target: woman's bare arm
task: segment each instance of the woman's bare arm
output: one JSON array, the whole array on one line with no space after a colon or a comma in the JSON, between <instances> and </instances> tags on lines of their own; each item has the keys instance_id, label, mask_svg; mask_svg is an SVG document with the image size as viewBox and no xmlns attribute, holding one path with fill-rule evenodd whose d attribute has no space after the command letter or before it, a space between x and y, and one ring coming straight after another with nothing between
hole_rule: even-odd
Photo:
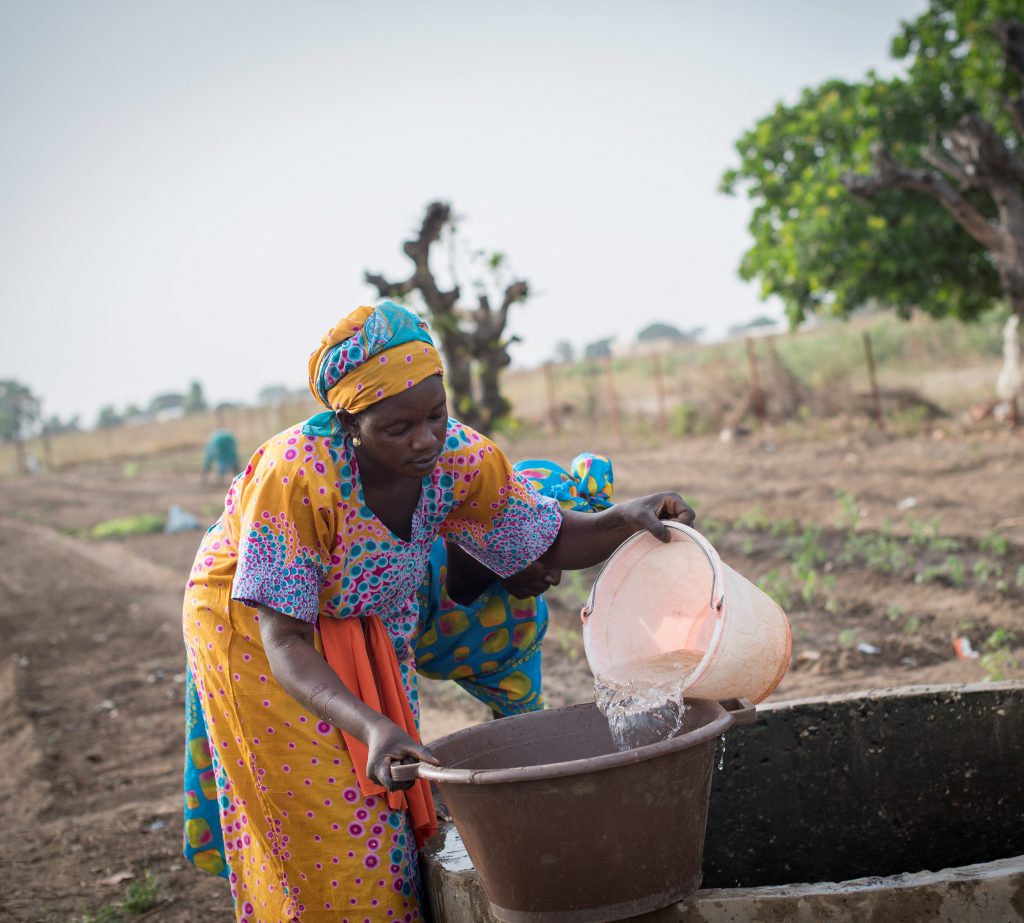
<instances>
[{"instance_id":1,"label":"woman's bare arm","mask_svg":"<svg viewBox=\"0 0 1024 923\"><path fill-rule=\"evenodd\" d=\"M407 788L412 782L400 785L392 782L384 764L410 758L433 763L437 762L429 750L409 736L390 720L364 703L349 690L314 646L312 625L263 606L258 606L261 637L273 675L280 684L299 704L317 717L363 741L370 750L366 774L388 788Z\"/></svg>"},{"instance_id":2,"label":"woman's bare arm","mask_svg":"<svg viewBox=\"0 0 1024 923\"><path fill-rule=\"evenodd\" d=\"M691 507L676 493L667 492L639 498L620 504L598 513L585 513L562 510L563 521L556 540L540 559L544 563L564 569L581 569L595 565L607 559L617 546L638 531L646 530L662 541L670 541L670 535L662 520L675 520L690 526L694 522L695 514Z\"/></svg>"}]
</instances>

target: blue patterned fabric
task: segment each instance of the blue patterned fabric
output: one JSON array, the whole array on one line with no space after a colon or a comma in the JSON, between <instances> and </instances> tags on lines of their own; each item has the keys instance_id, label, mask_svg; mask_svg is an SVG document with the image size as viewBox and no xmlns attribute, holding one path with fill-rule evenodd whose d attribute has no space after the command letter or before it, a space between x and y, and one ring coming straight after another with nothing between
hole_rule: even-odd
<instances>
[{"instance_id":1,"label":"blue patterned fabric","mask_svg":"<svg viewBox=\"0 0 1024 923\"><path fill-rule=\"evenodd\" d=\"M426 576L417 595L420 613L415 649L417 671L426 678L452 680L502 717L543 709L541 646L550 617L543 595L523 600L512 597L497 578L474 602L465 605L452 600L447 591L447 549L440 538L431 549ZM541 496L556 500L563 509L593 513L612 506L613 478L612 464L608 458L584 452L573 460L571 473L550 460L526 460L512 466Z\"/></svg>"},{"instance_id":2,"label":"blue patterned fabric","mask_svg":"<svg viewBox=\"0 0 1024 923\"><path fill-rule=\"evenodd\" d=\"M199 700L198 691L191 669L186 667L186 737L184 783L184 796L185 802L183 848L184 856L199 868L212 874L227 878L229 874L225 854L218 799L217 772L213 750L209 744L207 730Z\"/></svg>"},{"instance_id":3,"label":"blue patterned fabric","mask_svg":"<svg viewBox=\"0 0 1024 923\"><path fill-rule=\"evenodd\" d=\"M612 506L613 472L611 460L606 457L590 453L582 453L573 460L570 472L550 460L525 460L517 463L513 466L541 495L557 500L563 509L585 512L601 511Z\"/></svg>"}]
</instances>

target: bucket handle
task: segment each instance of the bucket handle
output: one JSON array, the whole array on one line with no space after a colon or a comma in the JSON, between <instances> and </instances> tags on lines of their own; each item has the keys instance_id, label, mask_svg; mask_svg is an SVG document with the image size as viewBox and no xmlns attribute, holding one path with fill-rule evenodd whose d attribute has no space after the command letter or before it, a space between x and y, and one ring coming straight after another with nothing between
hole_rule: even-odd
<instances>
[{"instance_id":1,"label":"bucket handle","mask_svg":"<svg viewBox=\"0 0 1024 923\"><path fill-rule=\"evenodd\" d=\"M724 601L724 577L721 567L721 561L716 551L706 538L696 530L681 523L671 520L664 520L664 525L682 532L690 538L704 554L707 559L712 571L712 584L710 598L711 608L715 611L720 611ZM592 587L586 603L581 610L581 618L584 625L588 623L593 609L597 587L604 572L603 568ZM638 536L646 533L637 533L626 542L634 540Z\"/></svg>"}]
</instances>

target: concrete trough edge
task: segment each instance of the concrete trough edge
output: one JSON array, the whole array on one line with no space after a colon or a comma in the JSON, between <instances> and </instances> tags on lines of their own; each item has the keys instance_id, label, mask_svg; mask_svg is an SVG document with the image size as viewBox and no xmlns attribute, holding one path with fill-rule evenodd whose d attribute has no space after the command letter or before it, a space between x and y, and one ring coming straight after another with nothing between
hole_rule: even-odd
<instances>
[{"instance_id":1,"label":"concrete trough edge","mask_svg":"<svg viewBox=\"0 0 1024 923\"><path fill-rule=\"evenodd\" d=\"M656 923L770 923L786 921L817 923L868 921L872 923L914 923L925 920L946 923L1011 923L1024 920L1024 854L991 861L937 870L860 878L834 882L825 881L744 888L702 889L684 901L633 919ZM424 863L429 897L435 923L482 923L495 920L475 869L451 871L428 855ZM763 713L811 704L827 704L885 697L906 697L934 694L962 695L975 691L1020 691L1024 686L1020 681L879 688L779 702L757 707Z\"/></svg>"}]
</instances>

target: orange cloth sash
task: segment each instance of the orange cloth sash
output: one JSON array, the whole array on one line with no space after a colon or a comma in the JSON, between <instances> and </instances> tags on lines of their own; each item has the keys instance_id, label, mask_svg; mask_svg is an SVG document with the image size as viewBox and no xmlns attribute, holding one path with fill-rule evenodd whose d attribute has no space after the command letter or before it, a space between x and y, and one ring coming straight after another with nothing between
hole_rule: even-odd
<instances>
[{"instance_id":1,"label":"orange cloth sash","mask_svg":"<svg viewBox=\"0 0 1024 923\"><path fill-rule=\"evenodd\" d=\"M319 619L319 629L325 656L329 664L345 685L357 698L392 721L419 743L420 735L402 683L400 669L393 645L379 616ZM347 732L340 731L352 759L360 789L364 796L384 796L392 810L405 810L409 812L417 846L421 847L438 829L429 783L421 778L408 790L389 792L366 775L368 752L366 744Z\"/></svg>"}]
</instances>

